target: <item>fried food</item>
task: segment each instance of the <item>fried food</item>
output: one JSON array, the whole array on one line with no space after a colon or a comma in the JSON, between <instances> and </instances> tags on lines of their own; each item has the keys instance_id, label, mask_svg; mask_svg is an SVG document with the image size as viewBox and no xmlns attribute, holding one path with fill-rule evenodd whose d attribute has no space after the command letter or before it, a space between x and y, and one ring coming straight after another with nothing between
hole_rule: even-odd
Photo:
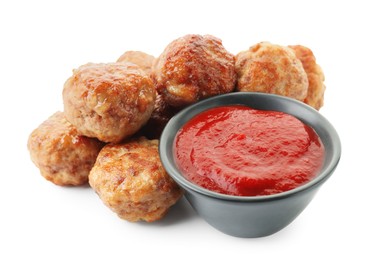
<instances>
[{"instance_id":1,"label":"fried food","mask_svg":"<svg viewBox=\"0 0 365 260\"><path fill-rule=\"evenodd\" d=\"M234 56L228 52L223 46L221 40L212 36L208 35L203 36L199 35L187 35L171 42L157 59L152 69L152 76L157 90L168 104L175 107L183 107L205 98L233 91L235 85L236 79L234 68Z\"/></svg>"},{"instance_id":2,"label":"fried food","mask_svg":"<svg viewBox=\"0 0 365 260\"><path fill-rule=\"evenodd\" d=\"M89 179L89 183L99 196L103 202L121 218L133 222L141 220L149 222L155 221L163 217L167 211L182 195L182 191L165 171L159 159L158 144L158 140L148 140L143 137L119 144L108 144L102 149L90 174Z\"/></svg>"},{"instance_id":3,"label":"fried food","mask_svg":"<svg viewBox=\"0 0 365 260\"><path fill-rule=\"evenodd\" d=\"M180 111L178 108L173 107L166 103L162 96L158 94L155 103L154 109L150 118L146 124L147 125L143 126L139 134L148 138L149 139L159 139L161 135L164 128L168 122L176 113Z\"/></svg>"},{"instance_id":4,"label":"fried food","mask_svg":"<svg viewBox=\"0 0 365 260\"><path fill-rule=\"evenodd\" d=\"M72 75L65 83L63 91L63 96L65 116L84 136L95 137L104 142L118 142L135 133L147 122L153 110L156 93L151 79L136 65L129 63L112 63L102 64L89 63L74 70Z\"/></svg>"},{"instance_id":5,"label":"fried food","mask_svg":"<svg viewBox=\"0 0 365 260\"><path fill-rule=\"evenodd\" d=\"M81 136L77 129L68 122L65 118L63 112L56 112L31 133L29 137L27 146L32 160L36 166L40 169L41 175L46 179L58 185L80 185L87 183L89 173L95 161L100 150L104 144L96 139Z\"/></svg>"},{"instance_id":6,"label":"fried food","mask_svg":"<svg viewBox=\"0 0 365 260\"><path fill-rule=\"evenodd\" d=\"M237 54L236 57L235 69L238 76L237 89L239 91L258 92L263 92L276 94L290 97L302 101L307 97L308 85L308 78L300 60L295 55L294 51L287 47L276 45L266 42L262 42L250 47L249 51L244 51Z\"/></svg>"},{"instance_id":7,"label":"fried food","mask_svg":"<svg viewBox=\"0 0 365 260\"><path fill-rule=\"evenodd\" d=\"M324 82L325 78L322 70L320 66L316 63L316 59L312 51L308 48L304 46L298 45L288 46L288 47L294 50L297 58L299 58L307 75L309 84L308 89L308 93L304 101L307 104L313 107L318 110L323 106L324 98L325 87Z\"/></svg>"},{"instance_id":8,"label":"fried food","mask_svg":"<svg viewBox=\"0 0 365 260\"><path fill-rule=\"evenodd\" d=\"M129 62L137 65L144 71L149 75L151 71L152 65L155 59L153 56L143 52L139 51L128 51L121 55L117 61L118 62Z\"/></svg>"}]
</instances>

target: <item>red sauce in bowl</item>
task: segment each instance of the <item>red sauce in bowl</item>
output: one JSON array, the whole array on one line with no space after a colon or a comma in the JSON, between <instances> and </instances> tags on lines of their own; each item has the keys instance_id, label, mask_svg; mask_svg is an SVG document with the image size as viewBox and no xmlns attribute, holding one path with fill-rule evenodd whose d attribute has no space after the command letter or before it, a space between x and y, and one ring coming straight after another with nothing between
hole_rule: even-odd
<instances>
[{"instance_id":1,"label":"red sauce in bowl","mask_svg":"<svg viewBox=\"0 0 365 260\"><path fill-rule=\"evenodd\" d=\"M174 155L178 168L188 180L204 188L220 193L241 196L249 196L268 195L288 191L306 183L315 177L319 172L324 159L324 147L318 136L313 129L294 117L283 112L258 110L243 106L235 105L233 106L224 106L210 109L199 114L186 123L178 132L174 142Z\"/></svg>"}]
</instances>

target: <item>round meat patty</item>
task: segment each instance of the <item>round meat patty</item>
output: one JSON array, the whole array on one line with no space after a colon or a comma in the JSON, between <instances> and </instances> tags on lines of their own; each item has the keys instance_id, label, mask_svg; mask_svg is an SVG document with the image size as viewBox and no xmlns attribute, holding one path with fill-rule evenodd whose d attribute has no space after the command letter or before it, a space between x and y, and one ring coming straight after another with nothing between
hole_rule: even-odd
<instances>
[{"instance_id":1,"label":"round meat patty","mask_svg":"<svg viewBox=\"0 0 365 260\"><path fill-rule=\"evenodd\" d=\"M127 62L132 63L137 65L144 71L148 74L150 74L153 63L155 59L153 56L143 52L139 51L128 51L124 53L118 58L117 62Z\"/></svg>"},{"instance_id":2,"label":"round meat patty","mask_svg":"<svg viewBox=\"0 0 365 260\"><path fill-rule=\"evenodd\" d=\"M89 173L96 160L98 153L104 144L97 139L81 136L77 129L66 120L62 112L56 112L31 133L28 140L28 148L31 158L35 165L39 168L41 173L44 178L58 185L80 185L87 183Z\"/></svg>"},{"instance_id":3,"label":"round meat patty","mask_svg":"<svg viewBox=\"0 0 365 260\"><path fill-rule=\"evenodd\" d=\"M243 51L236 55L236 61L235 66L238 77L237 88L238 91L254 92L263 92L286 96L302 101L306 98L308 89L308 78L300 60L295 55L294 51L287 47L276 45L266 42L262 42L253 46L247 51Z\"/></svg>"},{"instance_id":4,"label":"round meat patty","mask_svg":"<svg viewBox=\"0 0 365 260\"><path fill-rule=\"evenodd\" d=\"M73 71L73 75L66 81L63 91L64 111L66 117L84 136L95 137L104 142L118 142L135 133L147 122L153 110L156 93L152 82L148 75L136 65L131 63L117 63L99 64L89 63L78 68Z\"/></svg>"},{"instance_id":5,"label":"round meat patty","mask_svg":"<svg viewBox=\"0 0 365 260\"><path fill-rule=\"evenodd\" d=\"M320 66L316 63L316 59L312 51L308 48L304 46L298 45L288 47L294 50L297 58L299 58L307 75L309 84L308 89L308 93L304 101L307 104L313 107L318 110L323 106L324 100L324 96L325 88L324 82L325 78L322 70Z\"/></svg>"},{"instance_id":6,"label":"round meat patty","mask_svg":"<svg viewBox=\"0 0 365 260\"><path fill-rule=\"evenodd\" d=\"M90 186L94 189L106 206L115 212L121 218L132 222L142 220L149 222L155 221L163 217L169 208L176 203L178 199L182 196L182 191L163 168L159 157L157 140L148 140L143 137L119 144L108 144L102 149L90 174L89 179Z\"/></svg>"},{"instance_id":7,"label":"round meat patty","mask_svg":"<svg viewBox=\"0 0 365 260\"><path fill-rule=\"evenodd\" d=\"M153 66L151 74L158 92L169 105L176 107L183 107L205 98L233 91L236 83L236 75L234 69L234 56L228 52L223 46L221 40L213 36L207 35L203 36L199 35L187 35L173 41L166 47L164 51L156 60Z\"/></svg>"}]
</instances>

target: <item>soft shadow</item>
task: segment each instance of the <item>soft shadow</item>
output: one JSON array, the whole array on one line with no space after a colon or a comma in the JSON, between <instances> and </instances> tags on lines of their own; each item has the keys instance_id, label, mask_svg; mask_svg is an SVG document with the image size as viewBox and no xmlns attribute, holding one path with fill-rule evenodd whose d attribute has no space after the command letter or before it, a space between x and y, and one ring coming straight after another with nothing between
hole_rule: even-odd
<instances>
[{"instance_id":1,"label":"soft shadow","mask_svg":"<svg viewBox=\"0 0 365 260\"><path fill-rule=\"evenodd\" d=\"M175 204L175 205L171 207L165 216L160 220L150 223L143 222L139 222L137 223L141 225L156 226L167 226L176 224L180 222L189 221L193 219L198 217L197 213L194 210L184 196Z\"/></svg>"},{"instance_id":2,"label":"soft shadow","mask_svg":"<svg viewBox=\"0 0 365 260\"><path fill-rule=\"evenodd\" d=\"M64 186L56 185L50 182L53 186L55 186L60 189L69 190L87 190L91 188L91 187L88 182L84 184L80 185L72 186L74 185L66 185Z\"/></svg>"},{"instance_id":3,"label":"soft shadow","mask_svg":"<svg viewBox=\"0 0 365 260\"><path fill-rule=\"evenodd\" d=\"M157 221L149 223L142 221L137 222L136 224L150 226L166 226L173 225L178 223L190 221L198 217L198 216L185 197L184 195L176 204L171 207L163 218ZM92 190L88 182L86 184L78 186L58 186L59 190L60 189L71 191L84 191L91 192Z\"/></svg>"}]
</instances>

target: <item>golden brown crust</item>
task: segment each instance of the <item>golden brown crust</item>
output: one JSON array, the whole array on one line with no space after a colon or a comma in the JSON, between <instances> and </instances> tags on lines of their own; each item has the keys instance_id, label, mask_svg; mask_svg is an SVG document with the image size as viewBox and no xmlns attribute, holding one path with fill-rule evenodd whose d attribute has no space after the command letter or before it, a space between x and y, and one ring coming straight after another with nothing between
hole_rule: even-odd
<instances>
[{"instance_id":1,"label":"golden brown crust","mask_svg":"<svg viewBox=\"0 0 365 260\"><path fill-rule=\"evenodd\" d=\"M81 136L77 129L66 120L62 112L56 112L31 133L28 140L28 148L33 162L40 170L43 177L57 185L80 185L87 183L89 173L95 161L100 150L104 144L96 139Z\"/></svg>"},{"instance_id":2,"label":"golden brown crust","mask_svg":"<svg viewBox=\"0 0 365 260\"><path fill-rule=\"evenodd\" d=\"M244 51L237 54L236 57L235 69L238 76L237 89L238 91L261 92L271 93L290 97L298 100L303 101L307 95L308 85L308 81L307 76L301 63L292 50L287 47L271 44L267 42L262 42L251 47L248 51Z\"/></svg>"},{"instance_id":3,"label":"golden brown crust","mask_svg":"<svg viewBox=\"0 0 365 260\"><path fill-rule=\"evenodd\" d=\"M129 63L117 63L99 64L89 63L74 70L72 76L66 81L63 91L64 108L66 118L84 135L91 137L95 137L104 142L118 142L138 131L142 125L146 123L152 113L155 99L155 90L151 79L136 65Z\"/></svg>"},{"instance_id":4,"label":"golden brown crust","mask_svg":"<svg viewBox=\"0 0 365 260\"><path fill-rule=\"evenodd\" d=\"M304 102L318 110L323 106L324 98L325 87L324 82L325 78L322 70L320 66L316 63L316 59L312 51L308 48L304 46L298 45L292 46L287 46L292 49L293 49L295 53L297 58L299 58L307 75L309 84L308 89L308 93L304 101Z\"/></svg>"},{"instance_id":5,"label":"golden brown crust","mask_svg":"<svg viewBox=\"0 0 365 260\"><path fill-rule=\"evenodd\" d=\"M149 222L157 220L163 217L167 211L182 195L182 191L166 172L162 166L159 157L157 140L148 140L142 137L119 144L108 144L102 149L92 170L89 177L89 183L99 196L103 202L121 218L130 221L136 221L143 220Z\"/></svg>"},{"instance_id":6,"label":"golden brown crust","mask_svg":"<svg viewBox=\"0 0 365 260\"><path fill-rule=\"evenodd\" d=\"M152 77L155 83L157 91L162 95L164 99L169 105L177 107L182 107L193 103L201 99L233 91L235 85L236 79L234 68L234 56L228 52L223 46L221 40L209 35L202 36L198 35L187 35L173 41L166 47L164 51L156 60L152 70Z\"/></svg>"},{"instance_id":7,"label":"golden brown crust","mask_svg":"<svg viewBox=\"0 0 365 260\"><path fill-rule=\"evenodd\" d=\"M127 51L118 58L117 62L127 62L132 63L137 65L144 71L149 75L151 71L152 66L155 59L153 56L143 52L139 51Z\"/></svg>"}]
</instances>

